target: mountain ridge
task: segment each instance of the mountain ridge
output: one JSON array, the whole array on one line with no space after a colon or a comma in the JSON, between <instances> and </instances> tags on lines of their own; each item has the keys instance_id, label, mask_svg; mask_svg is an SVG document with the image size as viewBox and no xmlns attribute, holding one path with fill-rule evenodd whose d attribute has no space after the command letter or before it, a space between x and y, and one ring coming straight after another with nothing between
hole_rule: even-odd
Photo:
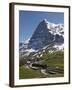
<instances>
[{"instance_id":1,"label":"mountain ridge","mask_svg":"<svg viewBox=\"0 0 72 90\"><path fill-rule=\"evenodd\" d=\"M33 52L36 52L40 50L46 46L50 45L51 44L53 45L50 47L58 49L59 46L60 47L60 45L64 44L64 25L62 24L56 24L48 22L45 18L44 20L43 20L39 23L32 36L29 40L27 40L22 44L21 45L23 46L19 47L20 54L22 52L23 53L27 52L26 53L28 52L29 54L28 55ZM63 48L62 51L64 49L64 45L62 48ZM57 47L53 47L56 45ZM59 51L60 50L62 49L59 49Z\"/></svg>"}]
</instances>

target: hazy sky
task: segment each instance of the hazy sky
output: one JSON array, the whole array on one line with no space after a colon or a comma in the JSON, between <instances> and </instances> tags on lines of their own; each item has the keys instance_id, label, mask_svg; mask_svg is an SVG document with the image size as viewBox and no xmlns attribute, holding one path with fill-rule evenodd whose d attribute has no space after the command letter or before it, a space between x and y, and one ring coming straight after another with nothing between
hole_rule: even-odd
<instances>
[{"instance_id":1,"label":"hazy sky","mask_svg":"<svg viewBox=\"0 0 72 90\"><path fill-rule=\"evenodd\" d=\"M55 23L64 23L64 13L52 12L44 12L30 11L19 11L19 42L22 42L26 40L31 37L38 24L44 19L46 19L50 22Z\"/></svg>"}]
</instances>

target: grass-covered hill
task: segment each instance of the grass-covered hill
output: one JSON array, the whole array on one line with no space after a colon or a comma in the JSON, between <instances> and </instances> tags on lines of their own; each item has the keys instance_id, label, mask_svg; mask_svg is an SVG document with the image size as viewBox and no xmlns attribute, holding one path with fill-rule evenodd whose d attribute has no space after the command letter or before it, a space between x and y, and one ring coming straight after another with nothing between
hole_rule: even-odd
<instances>
[{"instance_id":1,"label":"grass-covered hill","mask_svg":"<svg viewBox=\"0 0 72 90\"><path fill-rule=\"evenodd\" d=\"M55 74L52 74L48 72L47 75L44 75L43 72L42 74L40 70L34 70L30 68L26 68L25 63L26 65L26 63L29 59L29 57L27 57L27 61L25 57L25 60L23 57L21 61L22 63L22 65L20 65L19 72L19 78L21 79L34 78L38 78L51 77L63 77L64 76L64 53L63 51L57 51L52 53L46 52L44 52L42 57L40 58L39 59L41 64L44 65L44 64L50 67L54 68L58 68L60 69L57 69L61 71L56 72ZM61 70L63 71L62 73L57 73L62 71ZM56 69L55 71L57 71Z\"/></svg>"}]
</instances>

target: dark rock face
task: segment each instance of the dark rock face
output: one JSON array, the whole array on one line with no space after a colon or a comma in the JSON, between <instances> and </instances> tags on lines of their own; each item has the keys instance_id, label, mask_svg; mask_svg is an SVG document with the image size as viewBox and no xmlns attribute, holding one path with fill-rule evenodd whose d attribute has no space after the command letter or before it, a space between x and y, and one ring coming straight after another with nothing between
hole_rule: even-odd
<instances>
[{"instance_id":1,"label":"dark rock face","mask_svg":"<svg viewBox=\"0 0 72 90\"><path fill-rule=\"evenodd\" d=\"M23 44L24 43L19 43L19 47L21 47Z\"/></svg>"},{"instance_id":2,"label":"dark rock face","mask_svg":"<svg viewBox=\"0 0 72 90\"><path fill-rule=\"evenodd\" d=\"M55 41L56 43L60 43L60 44L64 43L64 39L63 36L61 36L57 34L55 36Z\"/></svg>"},{"instance_id":3,"label":"dark rock face","mask_svg":"<svg viewBox=\"0 0 72 90\"><path fill-rule=\"evenodd\" d=\"M44 19L41 23L40 21L40 23L33 34L29 42L28 47L28 48L39 49L40 49L46 46L47 45L48 45L54 42L59 43L63 43L64 41L64 40L63 36L57 35L59 34L54 35L50 33L48 27L47 28L48 24Z\"/></svg>"}]
</instances>

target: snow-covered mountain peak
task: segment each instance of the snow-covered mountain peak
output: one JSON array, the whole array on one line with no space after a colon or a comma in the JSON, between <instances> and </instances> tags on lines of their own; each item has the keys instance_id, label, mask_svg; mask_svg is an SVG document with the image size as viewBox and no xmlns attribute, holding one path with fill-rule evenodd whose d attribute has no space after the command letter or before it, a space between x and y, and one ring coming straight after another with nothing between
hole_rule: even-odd
<instances>
[{"instance_id":1,"label":"snow-covered mountain peak","mask_svg":"<svg viewBox=\"0 0 72 90\"><path fill-rule=\"evenodd\" d=\"M47 29L51 31L51 33L55 35L56 33L58 34L60 33L57 33L62 31L63 33L64 29L64 24L58 23L58 24L50 22L46 19L44 19L39 23L44 24L44 27L45 25Z\"/></svg>"},{"instance_id":2,"label":"snow-covered mountain peak","mask_svg":"<svg viewBox=\"0 0 72 90\"><path fill-rule=\"evenodd\" d=\"M43 19L43 22L47 23L48 25L48 23L47 19Z\"/></svg>"},{"instance_id":3,"label":"snow-covered mountain peak","mask_svg":"<svg viewBox=\"0 0 72 90\"><path fill-rule=\"evenodd\" d=\"M57 50L63 50L64 45L63 47L64 41L64 25L62 24L58 24L52 23L48 21L46 20L48 19L43 19L38 25L33 34L31 38L30 38L23 42L25 43L21 44L20 45L20 50L19 48L20 52L24 53L28 53L29 54L38 50L45 49L43 48L48 48L48 46L52 48L57 48Z\"/></svg>"}]
</instances>

